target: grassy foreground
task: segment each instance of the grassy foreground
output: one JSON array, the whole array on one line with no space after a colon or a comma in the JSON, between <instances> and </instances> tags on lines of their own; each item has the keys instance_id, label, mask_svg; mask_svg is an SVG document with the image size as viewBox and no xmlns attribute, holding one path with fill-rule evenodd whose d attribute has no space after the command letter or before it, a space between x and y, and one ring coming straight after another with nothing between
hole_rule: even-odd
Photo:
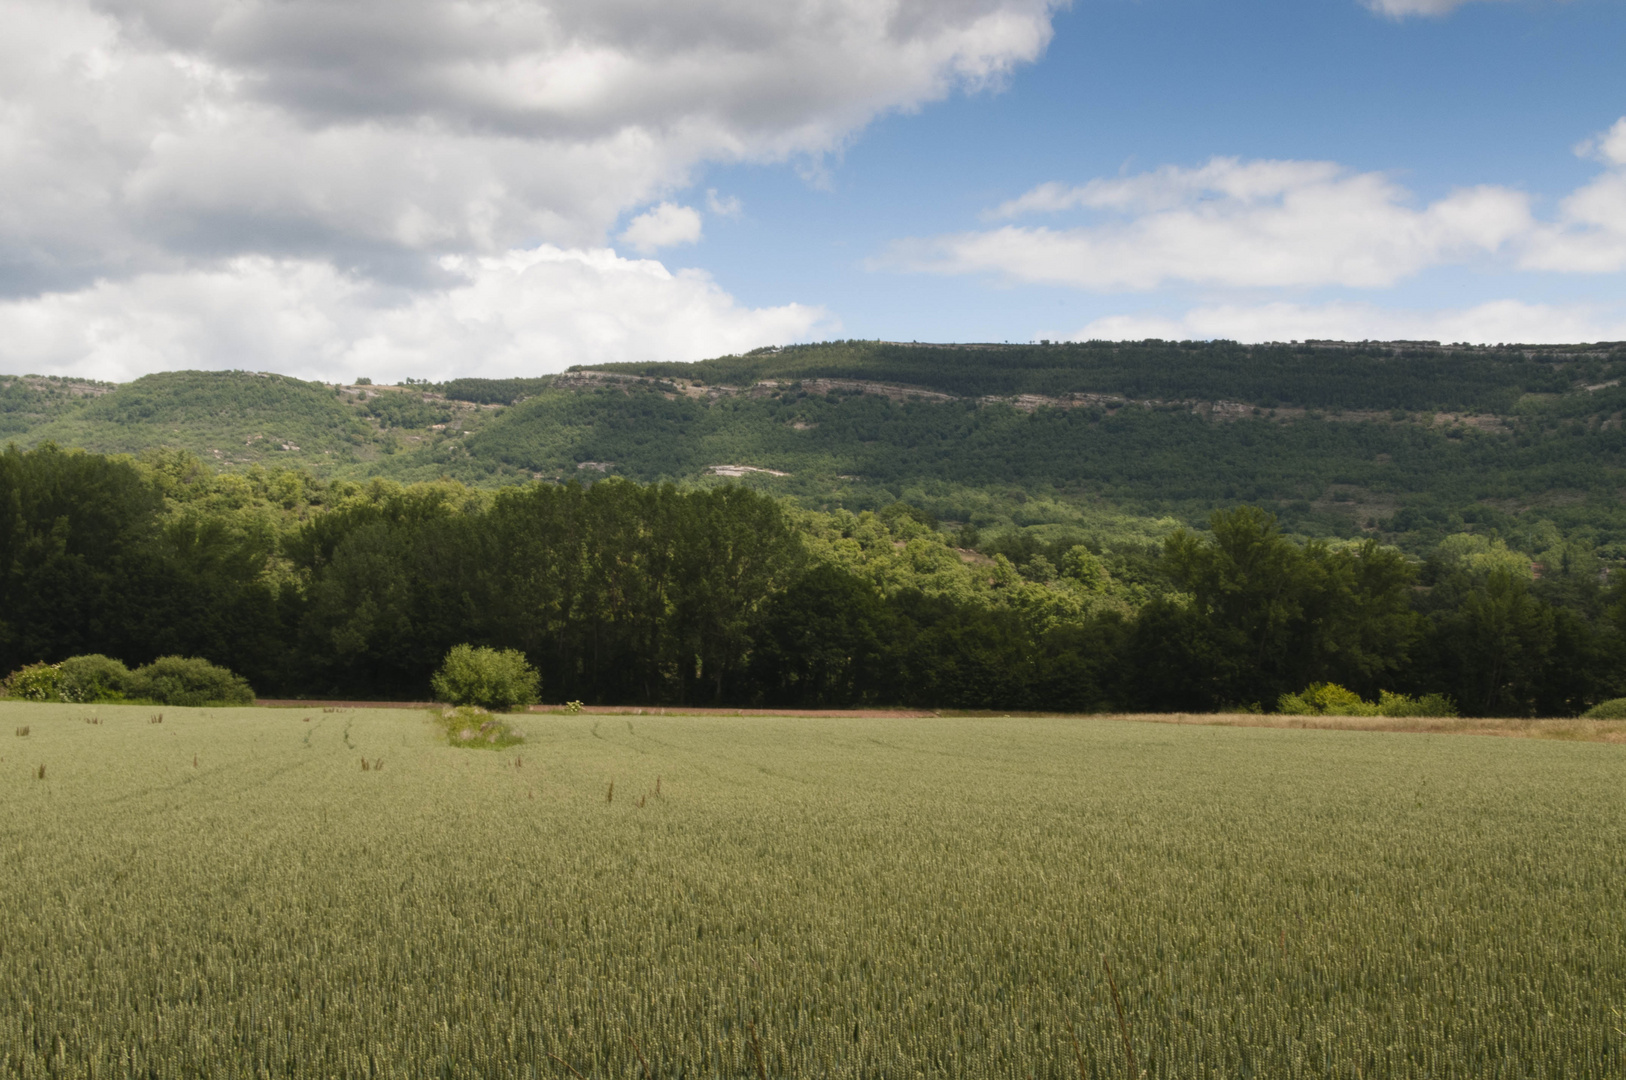
<instances>
[{"instance_id":1,"label":"grassy foreground","mask_svg":"<svg viewBox=\"0 0 1626 1080\"><path fill-rule=\"evenodd\" d=\"M1147 1077L1617 1077L1626 1073L1625 748L1597 743L1020 718L884 719L516 716L528 743L498 751L447 747L425 714L385 710L162 709L4 704L0 708L0 1076L219 1077L1132 1076L1127 1051Z\"/></svg>"}]
</instances>

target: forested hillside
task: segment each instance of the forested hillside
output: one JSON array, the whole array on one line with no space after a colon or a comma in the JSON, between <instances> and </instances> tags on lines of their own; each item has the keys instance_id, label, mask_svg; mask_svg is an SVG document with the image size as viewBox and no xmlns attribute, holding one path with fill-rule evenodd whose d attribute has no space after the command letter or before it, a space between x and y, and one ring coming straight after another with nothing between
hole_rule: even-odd
<instances>
[{"instance_id":1,"label":"forested hillside","mask_svg":"<svg viewBox=\"0 0 1626 1080\"><path fill-rule=\"evenodd\" d=\"M981 537L1017 528L1047 543L1068 537L1157 539L1180 523L1200 526L1214 508L1246 502L1270 510L1289 534L1329 538L1373 537L1420 557L1447 535L1466 532L1506 541L1538 562L1565 545L1612 564L1626 558L1626 432L1626 345L1468 347L1413 343L1310 343L1265 346L1155 342L951 347L852 341L772 349L689 364L615 365L527 379L455 379L439 384L333 386L241 372L168 372L121 386L34 378L0 378L0 438L133 454L178 447L226 469L296 467L329 479L456 480L480 487L613 476L697 486L743 484L815 509L877 509L904 499L953 529L969 526Z\"/></svg>"},{"instance_id":2,"label":"forested hillside","mask_svg":"<svg viewBox=\"0 0 1626 1080\"><path fill-rule=\"evenodd\" d=\"M934 345L855 341L767 349L690 364L615 364L595 366L593 370L747 386L763 380L863 379L912 385L964 397L1092 393L1169 400L1229 400L1263 406L1290 405L1308 408L1512 411L1525 395L1559 393L1626 375L1626 343L1573 346L1443 346L1433 342L1309 342L1286 345L1242 345L1232 342L1059 343L1043 345Z\"/></svg>"}]
</instances>

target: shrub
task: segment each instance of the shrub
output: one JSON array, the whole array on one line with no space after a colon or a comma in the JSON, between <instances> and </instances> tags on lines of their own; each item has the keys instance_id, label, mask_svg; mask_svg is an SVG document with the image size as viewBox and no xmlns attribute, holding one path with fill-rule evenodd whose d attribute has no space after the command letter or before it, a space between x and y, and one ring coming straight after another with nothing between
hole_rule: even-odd
<instances>
[{"instance_id":1,"label":"shrub","mask_svg":"<svg viewBox=\"0 0 1626 1080\"><path fill-rule=\"evenodd\" d=\"M499 749L522 743L524 739L506 723L481 708L472 706L460 706L444 710L439 717L439 723L451 745L479 749Z\"/></svg>"},{"instance_id":2,"label":"shrub","mask_svg":"<svg viewBox=\"0 0 1626 1080\"><path fill-rule=\"evenodd\" d=\"M1299 694L1284 694L1278 700L1277 711L1284 714L1299 715L1371 716L1378 714L1378 706L1365 701L1356 693L1336 684L1326 683L1314 683Z\"/></svg>"},{"instance_id":3,"label":"shrub","mask_svg":"<svg viewBox=\"0 0 1626 1080\"><path fill-rule=\"evenodd\" d=\"M1298 694L1283 694L1278 702L1277 712L1290 715L1373 716L1396 717L1456 717L1458 712L1450 698L1439 694L1427 694L1417 698L1382 690L1376 704L1367 702L1354 692L1336 684L1317 683Z\"/></svg>"},{"instance_id":4,"label":"shrub","mask_svg":"<svg viewBox=\"0 0 1626 1080\"><path fill-rule=\"evenodd\" d=\"M131 685L132 674L122 662L101 654L88 654L69 658L61 663L59 693L62 700L77 703L115 702L126 699Z\"/></svg>"},{"instance_id":5,"label":"shrub","mask_svg":"<svg viewBox=\"0 0 1626 1080\"><path fill-rule=\"evenodd\" d=\"M1582 714L1585 719L1619 720L1626 719L1626 698L1616 698L1599 703Z\"/></svg>"},{"instance_id":6,"label":"shrub","mask_svg":"<svg viewBox=\"0 0 1626 1080\"><path fill-rule=\"evenodd\" d=\"M538 702L540 693L540 678L521 652L460 644L450 650L441 668L432 678L432 686L437 700L456 705L469 705L494 710L505 710Z\"/></svg>"},{"instance_id":7,"label":"shrub","mask_svg":"<svg viewBox=\"0 0 1626 1080\"><path fill-rule=\"evenodd\" d=\"M0 691L5 697L36 701L59 701L62 678L61 665L51 665L43 663L36 663L19 669L8 676L0 686Z\"/></svg>"},{"instance_id":8,"label":"shrub","mask_svg":"<svg viewBox=\"0 0 1626 1080\"><path fill-rule=\"evenodd\" d=\"M126 693L130 696L166 705L183 706L225 706L253 704L254 694L246 680L227 669L195 657L165 656L131 673Z\"/></svg>"}]
</instances>

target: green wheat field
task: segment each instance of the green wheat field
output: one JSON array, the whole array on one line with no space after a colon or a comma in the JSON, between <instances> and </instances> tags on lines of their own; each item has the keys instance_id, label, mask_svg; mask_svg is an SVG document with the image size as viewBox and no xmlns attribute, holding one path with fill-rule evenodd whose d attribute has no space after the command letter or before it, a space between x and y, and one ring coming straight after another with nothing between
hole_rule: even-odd
<instances>
[{"instance_id":1,"label":"green wheat field","mask_svg":"<svg viewBox=\"0 0 1626 1080\"><path fill-rule=\"evenodd\" d=\"M559 716L515 717L526 743L492 751L449 747L428 714L396 710L166 709L0 704L0 1075L8 1077L1231 1077L1581 1078L1626 1076L1626 746L1522 739L1158 725L1099 719L859 719Z\"/></svg>"}]
</instances>

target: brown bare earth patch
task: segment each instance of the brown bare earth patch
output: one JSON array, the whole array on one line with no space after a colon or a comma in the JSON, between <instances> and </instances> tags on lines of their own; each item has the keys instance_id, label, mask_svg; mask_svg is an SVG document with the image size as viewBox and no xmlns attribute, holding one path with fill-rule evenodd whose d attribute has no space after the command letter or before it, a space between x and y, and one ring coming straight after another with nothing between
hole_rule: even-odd
<instances>
[{"instance_id":1,"label":"brown bare earth patch","mask_svg":"<svg viewBox=\"0 0 1626 1080\"><path fill-rule=\"evenodd\" d=\"M1472 427L1484 432L1500 434L1509 431L1510 427L1502 417L1492 415L1442 412L1434 414L1434 427Z\"/></svg>"},{"instance_id":2,"label":"brown bare earth patch","mask_svg":"<svg viewBox=\"0 0 1626 1080\"><path fill-rule=\"evenodd\" d=\"M1416 718L1303 716L1237 714L1139 714L1102 717L1120 721L1208 726L1259 727L1281 729L1342 730L1390 733L1453 734L1616 743L1626 743L1626 721L1610 721L1573 718L1515 719L1476 718Z\"/></svg>"},{"instance_id":3,"label":"brown bare earth patch","mask_svg":"<svg viewBox=\"0 0 1626 1080\"><path fill-rule=\"evenodd\" d=\"M584 715L673 716L790 717L865 718L933 718L940 714L931 711L899 709L842 710L726 708L678 706L581 706L577 711ZM555 705L536 705L529 708L529 712L551 714L571 714L572 710L567 706Z\"/></svg>"},{"instance_id":4,"label":"brown bare earth patch","mask_svg":"<svg viewBox=\"0 0 1626 1080\"><path fill-rule=\"evenodd\" d=\"M787 477L790 473L763 467L733 464L722 464L708 467L708 472L717 476L738 478L752 473L769 475L777 477Z\"/></svg>"}]
</instances>

